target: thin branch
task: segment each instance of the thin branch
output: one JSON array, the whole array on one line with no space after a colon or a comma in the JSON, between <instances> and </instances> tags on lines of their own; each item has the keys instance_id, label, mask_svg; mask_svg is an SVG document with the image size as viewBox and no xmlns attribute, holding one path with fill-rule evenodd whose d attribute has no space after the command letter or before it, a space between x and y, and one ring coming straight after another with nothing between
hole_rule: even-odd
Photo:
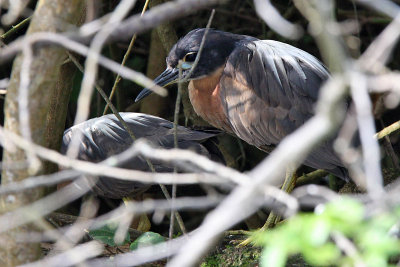
<instances>
[{"instance_id":1,"label":"thin branch","mask_svg":"<svg viewBox=\"0 0 400 267\"><path fill-rule=\"evenodd\" d=\"M127 123L125 122L121 116L118 111L107 96L102 88L95 82L94 85L99 94L102 96L105 101L110 107L113 113L117 118L118 120L122 125L124 129L125 129L132 139L133 141L137 140L133 132L129 127ZM82 66L78 61L71 53L67 52L67 53L69 57L78 69L84 74L84 70ZM150 168L152 167L151 165Z\"/></svg>"},{"instance_id":2,"label":"thin branch","mask_svg":"<svg viewBox=\"0 0 400 267\"><path fill-rule=\"evenodd\" d=\"M96 241L91 241L86 243L78 245L71 249L65 252L50 256L38 261L31 263L21 265L21 267L32 267L53 266L65 267L68 266L74 266L84 261L95 257L99 255L103 252L103 246L100 242Z\"/></svg>"},{"instance_id":3,"label":"thin branch","mask_svg":"<svg viewBox=\"0 0 400 267\"><path fill-rule=\"evenodd\" d=\"M260 187L275 182L280 182L288 163L298 163L326 136L335 129L340 120L336 119L332 121L332 116L336 115L336 108L340 107L340 103L345 96L346 92L343 80L337 77L333 77L322 87L318 107L317 114L292 134L286 137L270 155L248 174L253 178L251 183L237 187L217 208L210 212L194 235L192 235L186 244L173 259L169 262L168 266L174 266L183 267L192 266L197 262L200 257L206 253L211 245L215 243L223 232L253 213L261 206L254 199L261 194ZM289 195L279 190L281 198L292 199ZM297 203L295 199L292 200Z\"/></svg>"},{"instance_id":4,"label":"thin branch","mask_svg":"<svg viewBox=\"0 0 400 267\"><path fill-rule=\"evenodd\" d=\"M27 0L20 0L18 1L8 1L9 6L8 8L8 12L4 14L2 14L1 21L4 24L8 25L13 23L18 18L29 3L31 1Z\"/></svg>"},{"instance_id":5,"label":"thin branch","mask_svg":"<svg viewBox=\"0 0 400 267\"><path fill-rule=\"evenodd\" d=\"M332 237L338 247L343 250L346 255L353 259L355 264L354 266L357 267L365 267L367 266L363 261L355 245L345 236L341 233L339 232L335 232L331 235Z\"/></svg>"},{"instance_id":6,"label":"thin branch","mask_svg":"<svg viewBox=\"0 0 400 267\"><path fill-rule=\"evenodd\" d=\"M398 121L386 127L374 135L374 138L379 139L381 139L400 129L400 121Z\"/></svg>"},{"instance_id":7,"label":"thin branch","mask_svg":"<svg viewBox=\"0 0 400 267\"><path fill-rule=\"evenodd\" d=\"M0 38L5 39L6 39L12 35L23 27L27 25L30 21L32 17L33 16L30 16L28 17L17 24L18 25L12 26L12 28L11 29L4 33L5 34L0 35Z\"/></svg>"},{"instance_id":8,"label":"thin branch","mask_svg":"<svg viewBox=\"0 0 400 267\"><path fill-rule=\"evenodd\" d=\"M213 161L204 156L195 153L189 150L173 149L164 150L166 149L153 148L146 141L142 140L138 140L134 145L141 154L148 158L153 159L161 160L167 162L176 163L180 167L185 168L190 168L187 163L189 163L197 167L206 172L210 173L214 173L219 176L223 178L234 182L238 184L245 184L250 183L251 179L245 174L240 173L234 169L227 167L219 163Z\"/></svg>"},{"instance_id":9,"label":"thin branch","mask_svg":"<svg viewBox=\"0 0 400 267\"><path fill-rule=\"evenodd\" d=\"M32 177L29 177L19 182L10 183L6 184L0 186L0 195L20 192L38 187L45 186L50 186L62 183L63 182L70 181L75 179L82 175L80 172L73 170L66 170L51 174Z\"/></svg>"},{"instance_id":10,"label":"thin branch","mask_svg":"<svg viewBox=\"0 0 400 267\"><path fill-rule=\"evenodd\" d=\"M117 118L124 128L128 133L132 139L133 142L135 142L136 138L133 132L129 127L125 121L123 119L111 101L97 83L95 83L95 87L100 94L109 106L113 113ZM175 216L176 216L179 223L181 229L184 234L186 231L180 215L178 214L180 213L175 212ZM80 64L75 57L68 53L71 59L80 71L83 72L83 68ZM160 187L163 193L167 200L171 199L171 198L165 186L161 184L159 184ZM148 165L151 171L151 172L156 173L154 166L148 159L149 158L145 157L146 164Z\"/></svg>"},{"instance_id":11,"label":"thin branch","mask_svg":"<svg viewBox=\"0 0 400 267\"><path fill-rule=\"evenodd\" d=\"M48 214L79 198L90 190L84 177L75 182L70 184L58 191L40 199L31 204L25 206L17 209L13 211L5 213L0 216L0 233L1 233L20 226L30 222L35 221ZM12 198L12 195L7 196Z\"/></svg>"},{"instance_id":12,"label":"thin branch","mask_svg":"<svg viewBox=\"0 0 400 267\"><path fill-rule=\"evenodd\" d=\"M99 57L102 48L109 35L114 31L117 26L134 6L137 0L122 0L117 6L107 22L101 30L96 34L91 43L85 64L85 68L80 91L77 106L74 124L75 125L87 120L89 115L91 98L96 77L97 77ZM71 157L77 157L79 150L79 140L81 136L80 131L71 138L66 154Z\"/></svg>"},{"instance_id":13,"label":"thin branch","mask_svg":"<svg viewBox=\"0 0 400 267\"><path fill-rule=\"evenodd\" d=\"M363 159L365 171L366 184L368 192L372 194L372 196L379 197L383 192L383 180L380 162L380 152L378 142L373 136L376 131L375 125L372 113L372 104L367 91L366 77L362 73L353 72L350 79L352 98L356 108L358 125L359 127L361 143L363 152Z\"/></svg>"},{"instance_id":14,"label":"thin branch","mask_svg":"<svg viewBox=\"0 0 400 267\"><path fill-rule=\"evenodd\" d=\"M390 56L398 41L400 36L400 13L399 13L394 19L374 40L368 47L358 61L360 68L369 70L375 72L383 71L382 70L384 66L390 58ZM400 12L400 8L397 8L399 11ZM375 1L378 2L383 2L381 1Z\"/></svg>"},{"instance_id":15,"label":"thin branch","mask_svg":"<svg viewBox=\"0 0 400 267\"><path fill-rule=\"evenodd\" d=\"M155 27L164 22L173 20L193 13L194 12L214 5L226 3L227 0L179 0L175 1L170 1L152 8L142 16L138 15L135 15L126 19L119 25L116 28L109 37L107 41L126 40L135 33L138 34L142 33L150 29ZM94 27L85 28L85 24L81 29L80 34L71 34L70 36L75 40L86 40L95 33L100 30L103 26L101 23L97 23L97 25L93 24Z\"/></svg>"},{"instance_id":16,"label":"thin branch","mask_svg":"<svg viewBox=\"0 0 400 267\"><path fill-rule=\"evenodd\" d=\"M32 142L32 136L30 124L29 94L30 80L30 71L32 64L33 56L33 52L30 46L28 44L23 46L23 57L21 65L20 76L20 82L18 90L18 118L20 123L20 127L19 131L26 140ZM41 162L37 159L33 153L27 153L28 160L31 173L35 173L39 170L41 166Z\"/></svg>"},{"instance_id":17,"label":"thin branch","mask_svg":"<svg viewBox=\"0 0 400 267\"><path fill-rule=\"evenodd\" d=\"M214 175L204 174L183 174L155 173L151 173L114 167L118 162L123 161L138 154L137 148L132 148L125 151L119 155L110 157L106 160L100 163L93 163L69 158L55 151L29 142L16 134L6 131L0 127L0 138L4 138L13 143L17 146L29 152L34 153L40 157L65 167L70 168L89 174L97 176L107 176L123 180L140 182L145 183L158 183L165 184L178 183L182 184L205 183L217 184L221 182L224 183L225 181L218 178Z\"/></svg>"},{"instance_id":18,"label":"thin branch","mask_svg":"<svg viewBox=\"0 0 400 267\"><path fill-rule=\"evenodd\" d=\"M178 85L188 81L190 78L196 67L197 66L201 56L201 54L203 50L205 42L206 39L215 13L215 10L213 9L210 16L203 36L194 62L189 72L184 78L185 79L179 81ZM181 74L180 77L182 76Z\"/></svg>"},{"instance_id":19,"label":"thin branch","mask_svg":"<svg viewBox=\"0 0 400 267\"><path fill-rule=\"evenodd\" d=\"M369 7L374 10L382 13L394 19L399 15L400 11L400 7L396 4L393 2L389 0L357 0L359 3Z\"/></svg>"},{"instance_id":20,"label":"thin branch","mask_svg":"<svg viewBox=\"0 0 400 267\"><path fill-rule=\"evenodd\" d=\"M130 42L127 50L125 54L121 63L121 66L125 66L127 60L130 54L134 44L137 37L137 34L134 34ZM121 79L121 77L119 73L118 73L115 79L111 92L109 96L109 100L111 101L119 83ZM142 10L141 16L143 16L143 15L147 9L150 0L146 0ZM109 106L109 104L107 103L104 109L103 114L104 115L106 114Z\"/></svg>"},{"instance_id":21,"label":"thin branch","mask_svg":"<svg viewBox=\"0 0 400 267\"><path fill-rule=\"evenodd\" d=\"M58 45L75 52L81 55L86 56L91 53L88 47L72 40L61 34L49 32L40 32L38 33L34 33L17 40L13 42L6 47L0 50L0 62L10 58L23 49L23 47L27 42L31 45L38 43L49 43ZM101 55L98 55L99 64L108 69L116 73L120 73L123 78L130 80L144 87L149 88L159 95L164 96L167 94L167 90L153 83L154 82L141 73L120 65L120 64Z\"/></svg>"},{"instance_id":22,"label":"thin branch","mask_svg":"<svg viewBox=\"0 0 400 267\"><path fill-rule=\"evenodd\" d=\"M254 0L255 9L259 17L263 19L267 25L279 34L289 39L299 39L303 34L303 29L299 25L293 24L282 17L277 9L273 6L269 0Z\"/></svg>"}]
</instances>

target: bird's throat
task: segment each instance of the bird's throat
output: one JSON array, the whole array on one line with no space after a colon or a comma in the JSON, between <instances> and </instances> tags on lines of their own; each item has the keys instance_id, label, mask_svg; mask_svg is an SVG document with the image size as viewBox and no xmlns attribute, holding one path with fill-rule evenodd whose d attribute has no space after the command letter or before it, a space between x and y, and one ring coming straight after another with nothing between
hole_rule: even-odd
<instances>
[{"instance_id":1,"label":"bird's throat","mask_svg":"<svg viewBox=\"0 0 400 267\"><path fill-rule=\"evenodd\" d=\"M220 83L220 78L223 71L224 67L221 67L212 74L200 79L190 81L189 86L189 96L195 112L205 120L215 127L232 133L223 104L223 99L221 99L219 81Z\"/></svg>"}]
</instances>

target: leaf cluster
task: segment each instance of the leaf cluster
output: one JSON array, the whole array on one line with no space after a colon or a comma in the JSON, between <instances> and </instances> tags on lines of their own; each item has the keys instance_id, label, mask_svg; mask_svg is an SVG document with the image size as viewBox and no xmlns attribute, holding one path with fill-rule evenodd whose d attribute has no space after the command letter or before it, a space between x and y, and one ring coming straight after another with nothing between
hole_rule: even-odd
<instances>
[{"instance_id":1,"label":"leaf cluster","mask_svg":"<svg viewBox=\"0 0 400 267\"><path fill-rule=\"evenodd\" d=\"M346 266L354 266L358 262L363 262L368 266L390 266L389 262L392 257L400 255L400 243L397 237L393 234L393 230L398 222L400 214L400 209L366 218L366 211L364 205L350 198L341 198L341 199L316 208L316 213L300 213L273 229L263 232L255 232L253 236L256 244L264 247L261 259L261 266L284 266L289 256L299 254L310 264L320 266L329 266L333 265ZM345 245L339 241L338 235L348 241Z\"/></svg>"},{"instance_id":2,"label":"leaf cluster","mask_svg":"<svg viewBox=\"0 0 400 267\"><path fill-rule=\"evenodd\" d=\"M103 243L109 246L115 247L121 245L130 244L130 250L135 250L140 248L157 244L166 241L166 238L157 233L151 232L146 232L139 236L135 241L131 242L130 234L127 232L123 241L119 243L115 243L115 234L119 225L113 224L107 224L102 227L97 229L91 230L88 233L90 237Z\"/></svg>"}]
</instances>

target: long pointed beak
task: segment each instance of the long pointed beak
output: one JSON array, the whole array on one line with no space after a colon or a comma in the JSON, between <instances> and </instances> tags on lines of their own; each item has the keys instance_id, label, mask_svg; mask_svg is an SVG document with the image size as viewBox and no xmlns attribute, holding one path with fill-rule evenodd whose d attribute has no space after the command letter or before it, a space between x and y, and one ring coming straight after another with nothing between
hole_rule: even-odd
<instances>
[{"instance_id":1,"label":"long pointed beak","mask_svg":"<svg viewBox=\"0 0 400 267\"><path fill-rule=\"evenodd\" d=\"M163 72L156 78L155 77L154 83L160 86L166 86L173 83L177 82L177 81L179 77L179 72L177 68L168 68ZM136 96L135 102L137 102L144 98L152 93L152 90L146 88L141 91L137 97Z\"/></svg>"}]
</instances>

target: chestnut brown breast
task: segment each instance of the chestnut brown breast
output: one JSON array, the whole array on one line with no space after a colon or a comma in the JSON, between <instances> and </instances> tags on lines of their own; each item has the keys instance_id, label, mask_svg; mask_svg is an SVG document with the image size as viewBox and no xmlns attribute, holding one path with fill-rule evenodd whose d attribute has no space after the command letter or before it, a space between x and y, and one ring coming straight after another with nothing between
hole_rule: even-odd
<instances>
[{"instance_id":1,"label":"chestnut brown breast","mask_svg":"<svg viewBox=\"0 0 400 267\"><path fill-rule=\"evenodd\" d=\"M221 67L212 74L204 78L199 79L190 81L189 86L189 97L194 109L196 113L209 123L215 127L232 133L232 131L224 108L221 100L220 91L220 86L219 84L222 72L225 67Z\"/></svg>"}]
</instances>

